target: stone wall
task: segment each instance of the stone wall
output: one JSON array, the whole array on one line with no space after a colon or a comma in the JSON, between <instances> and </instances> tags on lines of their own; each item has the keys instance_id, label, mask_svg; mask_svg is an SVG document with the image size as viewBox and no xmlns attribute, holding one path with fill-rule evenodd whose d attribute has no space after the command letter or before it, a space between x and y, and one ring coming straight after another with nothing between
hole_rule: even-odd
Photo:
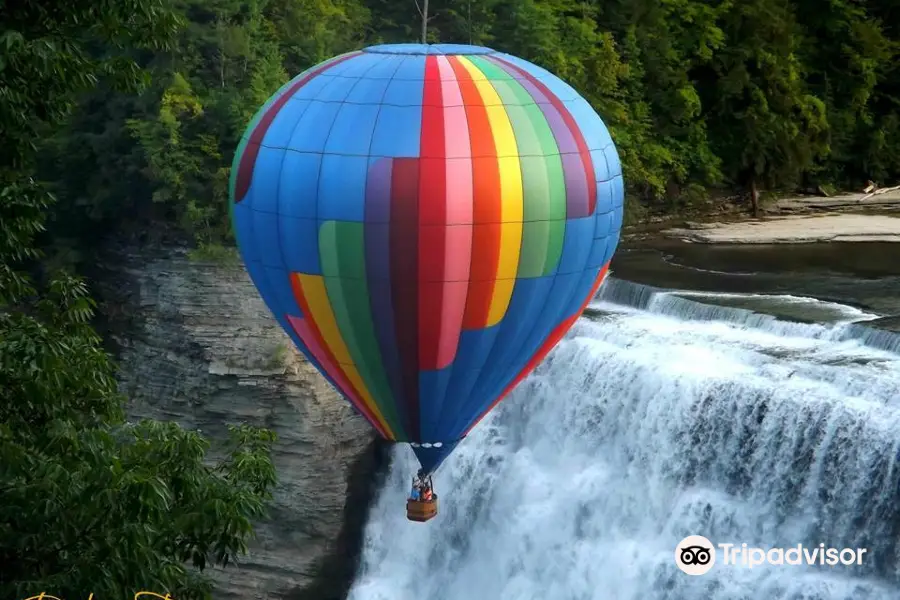
<instances>
[{"instance_id":1,"label":"stone wall","mask_svg":"<svg viewBox=\"0 0 900 600\"><path fill-rule=\"evenodd\" d=\"M117 249L114 259L105 262L97 279L107 335L119 359L121 391L130 398L129 416L175 421L215 439L226 436L228 423L246 422L274 430L279 437L273 454L279 480L268 521L257 526L257 540L239 565L215 572L220 585L216 598L294 598L309 586L322 587L322 570L353 577L344 563L353 562L344 525L348 494L361 503L371 482L364 480L384 454L373 442L373 431L300 355L266 308L242 267L198 263L187 258L183 250L158 251L153 255L144 250ZM361 491L348 490L348 481L359 487Z\"/></svg>"}]
</instances>

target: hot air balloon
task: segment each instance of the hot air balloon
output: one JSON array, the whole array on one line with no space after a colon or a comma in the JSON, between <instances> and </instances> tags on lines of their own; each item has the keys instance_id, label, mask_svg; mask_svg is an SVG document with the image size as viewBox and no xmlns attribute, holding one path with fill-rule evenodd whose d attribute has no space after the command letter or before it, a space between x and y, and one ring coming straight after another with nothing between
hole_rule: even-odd
<instances>
[{"instance_id":1,"label":"hot air balloon","mask_svg":"<svg viewBox=\"0 0 900 600\"><path fill-rule=\"evenodd\" d=\"M548 354L575 322L602 284L619 239L623 213L623 183L619 157L602 119L574 89L544 69L519 58L484 47L466 45L390 44L349 52L316 65L285 84L255 115L236 150L230 186L232 220L241 256L266 305L303 354L385 439L412 445L426 481L468 432ZM421 514L407 514L413 521L430 519L437 505Z\"/></svg>"}]
</instances>

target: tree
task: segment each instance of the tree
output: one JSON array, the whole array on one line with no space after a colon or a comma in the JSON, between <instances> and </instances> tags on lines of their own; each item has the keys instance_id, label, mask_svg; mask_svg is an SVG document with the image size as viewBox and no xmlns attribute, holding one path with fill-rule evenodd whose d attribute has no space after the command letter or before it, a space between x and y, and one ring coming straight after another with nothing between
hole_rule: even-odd
<instances>
[{"instance_id":1,"label":"tree","mask_svg":"<svg viewBox=\"0 0 900 600\"><path fill-rule=\"evenodd\" d=\"M771 187L783 184L794 184L800 174L828 153L828 127L824 102L809 92L804 80L803 66L796 55L799 43L798 29L789 3L785 0L756 0L748 3L738 2L722 16L727 43L715 56L710 66L714 75L706 78L705 98L710 126L718 154L723 158L732 181L749 189L753 213L760 216L759 183Z\"/></svg>"},{"instance_id":2,"label":"tree","mask_svg":"<svg viewBox=\"0 0 900 600\"><path fill-rule=\"evenodd\" d=\"M830 183L836 180L842 180L858 187L871 177L879 177L883 174L862 166L867 153L863 149L868 146L876 116L872 100L878 84L888 79L884 70L893 64L893 50L890 40L885 36L882 25L866 5L846 0L835 0L825 3L808 0L795 0L795 12L804 37L800 50L801 59L806 68L806 82L813 93L825 103L828 118L830 154L827 161L821 162L809 173L811 184ZM833 43L821 43L830 39Z\"/></svg>"},{"instance_id":3,"label":"tree","mask_svg":"<svg viewBox=\"0 0 900 600\"><path fill-rule=\"evenodd\" d=\"M58 128L79 94L109 75L126 88L135 89L145 77L130 55L141 48L162 48L178 25L163 0L120 0L107 2L73 2L47 10L47 3L28 1L0 6L0 126L6 138L0 154L0 426L0 596L21 599L45 592L60 597L132 597L136 591L149 590L182 598L209 598L211 583L201 572L210 563L224 564L243 551L252 532L251 520L261 516L275 480L270 454L271 432L234 426L225 459L209 465L208 441L171 423L125 423L112 362L90 324L94 306L83 280L62 272L53 272L41 260L41 236L54 199L34 175L40 140Z\"/></svg>"}]
</instances>

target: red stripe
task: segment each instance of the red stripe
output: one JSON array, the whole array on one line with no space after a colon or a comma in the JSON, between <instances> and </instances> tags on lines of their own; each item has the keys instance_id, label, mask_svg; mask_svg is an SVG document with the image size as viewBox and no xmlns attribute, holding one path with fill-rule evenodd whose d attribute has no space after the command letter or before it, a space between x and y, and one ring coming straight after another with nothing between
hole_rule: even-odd
<instances>
[{"instance_id":1,"label":"red stripe","mask_svg":"<svg viewBox=\"0 0 900 600\"><path fill-rule=\"evenodd\" d=\"M307 346L340 390L347 398L365 417L385 439L389 439L387 433L362 399L362 396L349 380L341 365L328 347L315 321L307 316L312 314L296 275L292 273L289 277L292 290L302 313L308 317L299 319L307 326L310 339L294 321L297 317L287 316L296 333Z\"/></svg>"},{"instance_id":2,"label":"red stripe","mask_svg":"<svg viewBox=\"0 0 900 600\"><path fill-rule=\"evenodd\" d=\"M273 121L281 109L292 96L311 79L337 64L361 54L361 52L356 52L337 59L332 62L316 68L290 86L288 90L273 103L266 111L252 132L239 162L235 188L235 203L241 202L246 195L251 185L253 169L260 149L260 145Z\"/></svg>"},{"instance_id":3,"label":"red stripe","mask_svg":"<svg viewBox=\"0 0 900 600\"><path fill-rule=\"evenodd\" d=\"M464 437L510 392L528 375L532 372L567 333L582 314L595 295L599 287L605 278L608 271L609 263L606 263L600 271L596 280L582 306L577 312L559 324L550 334L538 350L516 377L503 391L498 397L469 427L462 436Z\"/></svg>"},{"instance_id":4,"label":"red stripe","mask_svg":"<svg viewBox=\"0 0 900 600\"><path fill-rule=\"evenodd\" d=\"M464 329L480 329L486 326L500 258L501 214L501 196L499 168L493 136L482 98L468 72L456 57L450 56L449 60L457 79L466 111L471 149L473 172L473 220L472 253L468 292L463 324Z\"/></svg>"},{"instance_id":5,"label":"red stripe","mask_svg":"<svg viewBox=\"0 0 900 600\"><path fill-rule=\"evenodd\" d=\"M594 214L596 206L597 192L596 177L589 149L582 133L577 123L562 101L538 79L531 74L516 65L497 56L488 57L502 63L522 75L545 95L559 112L568 128L572 134L578 148L588 186L588 212L584 214L567 215L567 219L587 217Z\"/></svg>"},{"instance_id":6,"label":"red stripe","mask_svg":"<svg viewBox=\"0 0 900 600\"><path fill-rule=\"evenodd\" d=\"M426 60L420 147L419 207L418 222L419 230L418 299L419 337L418 350L419 370L433 370L438 368L438 354L444 308L445 284L445 259L447 234L446 179L446 160L443 103L440 76L436 56L427 56Z\"/></svg>"},{"instance_id":7,"label":"red stripe","mask_svg":"<svg viewBox=\"0 0 900 600\"><path fill-rule=\"evenodd\" d=\"M419 439L420 432L419 419L419 387L418 376L419 370L418 331L419 311L418 283L419 171L419 158L394 158L391 182L390 233L390 278L396 342L399 353L403 395L411 429L408 433L410 439Z\"/></svg>"}]
</instances>

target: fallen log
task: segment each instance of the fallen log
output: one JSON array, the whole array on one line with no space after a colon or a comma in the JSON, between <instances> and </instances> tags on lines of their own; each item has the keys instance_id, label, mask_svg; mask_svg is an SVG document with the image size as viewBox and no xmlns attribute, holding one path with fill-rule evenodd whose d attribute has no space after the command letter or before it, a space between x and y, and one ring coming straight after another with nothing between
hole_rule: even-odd
<instances>
[{"instance_id":1,"label":"fallen log","mask_svg":"<svg viewBox=\"0 0 900 600\"><path fill-rule=\"evenodd\" d=\"M900 185L886 188L879 188L872 191L862 198L857 202L861 202L870 198L874 196L894 191L900 190Z\"/></svg>"}]
</instances>

